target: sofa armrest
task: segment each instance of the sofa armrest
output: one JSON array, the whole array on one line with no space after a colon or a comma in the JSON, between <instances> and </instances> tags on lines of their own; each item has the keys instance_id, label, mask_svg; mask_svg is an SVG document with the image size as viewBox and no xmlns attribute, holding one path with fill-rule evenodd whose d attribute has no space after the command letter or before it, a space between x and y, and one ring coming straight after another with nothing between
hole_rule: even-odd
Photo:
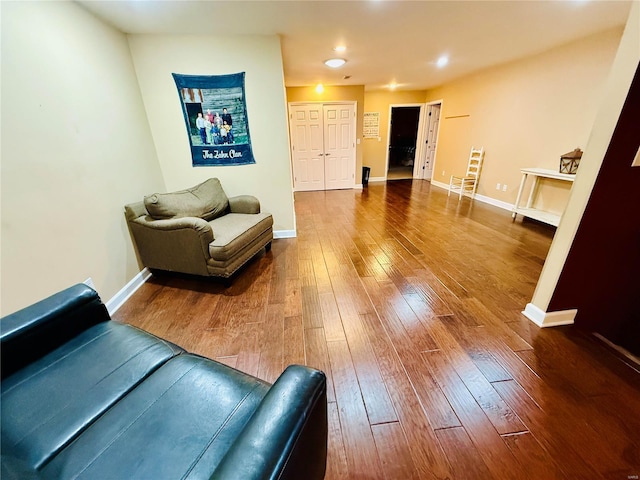
<instances>
[{"instance_id":1,"label":"sofa armrest","mask_svg":"<svg viewBox=\"0 0 640 480\"><path fill-rule=\"evenodd\" d=\"M210 479L229 480L289 479L320 480L324 478L326 467L327 445L327 421L326 378L323 372L310 368L297 365L292 365L287 368L270 389L258 408L214 472Z\"/></svg>"},{"instance_id":2,"label":"sofa armrest","mask_svg":"<svg viewBox=\"0 0 640 480\"><path fill-rule=\"evenodd\" d=\"M7 316L0 320L0 333L2 372L2 379L46 354L95 324L111 320L106 308L95 291L84 284L78 284Z\"/></svg>"},{"instance_id":3,"label":"sofa armrest","mask_svg":"<svg viewBox=\"0 0 640 480\"><path fill-rule=\"evenodd\" d=\"M153 219L149 216L142 216L132 220L132 222L158 231L167 231L185 229L190 229L194 230L200 235L206 237L210 234L210 238L205 238L207 241L207 246L214 239L211 227L207 221L197 217L185 217L173 219L163 219L157 220Z\"/></svg>"},{"instance_id":4,"label":"sofa armrest","mask_svg":"<svg viewBox=\"0 0 640 480\"><path fill-rule=\"evenodd\" d=\"M260 213L260 204L259 200L255 197L250 195L240 195L228 199L231 213L255 214Z\"/></svg>"},{"instance_id":5,"label":"sofa armrest","mask_svg":"<svg viewBox=\"0 0 640 480\"><path fill-rule=\"evenodd\" d=\"M209 252L209 245L214 239L214 234L210 224L201 218L193 217L186 217L175 219L155 220L148 216L141 216L128 221L142 263L149 268L208 276L207 262L210 257Z\"/></svg>"}]
</instances>

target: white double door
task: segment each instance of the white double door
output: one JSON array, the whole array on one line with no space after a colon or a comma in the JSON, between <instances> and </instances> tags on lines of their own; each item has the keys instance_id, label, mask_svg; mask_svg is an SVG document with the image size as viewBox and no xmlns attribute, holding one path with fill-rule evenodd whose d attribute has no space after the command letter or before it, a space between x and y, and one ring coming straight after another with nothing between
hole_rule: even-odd
<instances>
[{"instance_id":1,"label":"white double door","mask_svg":"<svg viewBox=\"0 0 640 480\"><path fill-rule=\"evenodd\" d=\"M340 104L290 104L290 128L292 147L294 186L295 191L344 189L355 188L355 155L356 133L355 104L351 103Z\"/></svg>"}]
</instances>

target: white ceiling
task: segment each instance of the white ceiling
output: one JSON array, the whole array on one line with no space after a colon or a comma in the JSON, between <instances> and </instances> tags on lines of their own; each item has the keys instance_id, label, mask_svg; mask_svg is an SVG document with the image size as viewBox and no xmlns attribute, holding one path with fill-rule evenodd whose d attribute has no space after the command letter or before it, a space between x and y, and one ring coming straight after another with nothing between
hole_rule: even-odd
<instances>
[{"instance_id":1,"label":"white ceiling","mask_svg":"<svg viewBox=\"0 0 640 480\"><path fill-rule=\"evenodd\" d=\"M299 1L189 0L170 1L162 0L79 0L87 9L125 33L238 35L243 34L280 34L282 41L285 82L286 86L327 85L364 85L368 91L383 88L391 82L398 82L398 89L424 89L434 87L474 71L546 50L600 31L622 26L626 22L631 2L610 0L412 1L385 0L343 1ZM331 71L322 61L335 56L341 56L349 60L345 66ZM434 63L441 54L449 54L450 64L440 70ZM331 49L342 42L349 48L344 54L336 54Z\"/></svg>"}]
</instances>

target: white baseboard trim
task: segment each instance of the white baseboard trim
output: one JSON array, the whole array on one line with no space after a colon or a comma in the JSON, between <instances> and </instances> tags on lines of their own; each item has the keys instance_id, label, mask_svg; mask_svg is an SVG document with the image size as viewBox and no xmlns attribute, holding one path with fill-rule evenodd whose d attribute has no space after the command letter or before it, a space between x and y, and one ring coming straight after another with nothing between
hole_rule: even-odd
<instances>
[{"instance_id":1,"label":"white baseboard trim","mask_svg":"<svg viewBox=\"0 0 640 480\"><path fill-rule=\"evenodd\" d=\"M383 182L387 181L387 178L385 177L370 177L369 180L370 183L375 182Z\"/></svg>"},{"instance_id":2,"label":"white baseboard trim","mask_svg":"<svg viewBox=\"0 0 640 480\"><path fill-rule=\"evenodd\" d=\"M114 314L152 275L151 271L146 267L140 272L109 300L105 304L110 315ZM296 230L283 230L281 231L274 231L274 239L285 238L296 238ZM91 279L87 279L84 283L95 289L93 285L87 282L92 282Z\"/></svg>"},{"instance_id":3,"label":"white baseboard trim","mask_svg":"<svg viewBox=\"0 0 640 480\"><path fill-rule=\"evenodd\" d=\"M146 267L140 272L130 281L105 304L110 315L113 315L128 299L131 295L137 291L152 275L151 271Z\"/></svg>"},{"instance_id":4,"label":"white baseboard trim","mask_svg":"<svg viewBox=\"0 0 640 480\"><path fill-rule=\"evenodd\" d=\"M528 303L522 313L526 317L538 326L542 328L566 325L570 325L574 323L574 320L578 310L574 309L551 312L545 312L531 303Z\"/></svg>"},{"instance_id":5,"label":"white baseboard trim","mask_svg":"<svg viewBox=\"0 0 640 480\"><path fill-rule=\"evenodd\" d=\"M274 231L273 234L274 239L295 238L297 235L296 230L281 230L279 231Z\"/></svg>"},{"instance_id":6,"label":"white baseboard trim","mask_svg":"<svg viewBox=\"0 0 640 480\"><path fill-rule=\"evenodd\" d=\"M476 194L475 199L488 204L501 208L510 212L513 212L514 205L507 202L501 201L493 198L478 194Z\"/></svg>"},{"instance_id":7,"label":"white baseboard trim","mask_svg":"<svg viewBox=\"0 0 640 480\"><path fill-rule=\"evenodd\" d=\"M363 188L363 184L357 184L352 188L358 190L362 190Z\"/></svg>"},{"instance_id":8,"label":"white baseboard trim","mask_svg":"<svg viewBox=\"0 0 640 480\"><path fill-rule=\"evenodd\" d=\"M476 194L474 198L475 200L495 206L511 212L513 211L514 205L507 202L502 201L486 196L480 194ZM449 189L449 185L438 181L431 180L431 184L440 188L444 189L448 191ZM454 195L458 195L457 193Z\"/></svg>"},{"instance_id":9,"label":"white baseboard trim","mask_svg":"<svg viewBox=\"0 0 640 480\"><path fill-rule=\"evenodd\" d=\"M449 185L444 183L433 180L430 180L431 185L447 190L449 189Z\"/></svg>"}]
</instances>

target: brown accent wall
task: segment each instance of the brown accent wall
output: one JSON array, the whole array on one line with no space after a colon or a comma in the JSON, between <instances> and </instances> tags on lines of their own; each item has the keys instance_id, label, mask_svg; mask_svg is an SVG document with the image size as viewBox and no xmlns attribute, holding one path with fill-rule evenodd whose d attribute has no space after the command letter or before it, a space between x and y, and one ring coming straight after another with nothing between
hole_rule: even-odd
<instances>
[{"instance_id":1,"label":"brown accent wall","mask_svg":"<svg viewBox=\"0 0 640 480\"><path fill-rule=\"evenodd\" d=\"M552 311L578 308L575 324L579 328L600 333L613 342L640 355L640 167L630 166L640 145L640 69L638 67L588 203L548 309Z\"/></svg>"}]
</instances>

